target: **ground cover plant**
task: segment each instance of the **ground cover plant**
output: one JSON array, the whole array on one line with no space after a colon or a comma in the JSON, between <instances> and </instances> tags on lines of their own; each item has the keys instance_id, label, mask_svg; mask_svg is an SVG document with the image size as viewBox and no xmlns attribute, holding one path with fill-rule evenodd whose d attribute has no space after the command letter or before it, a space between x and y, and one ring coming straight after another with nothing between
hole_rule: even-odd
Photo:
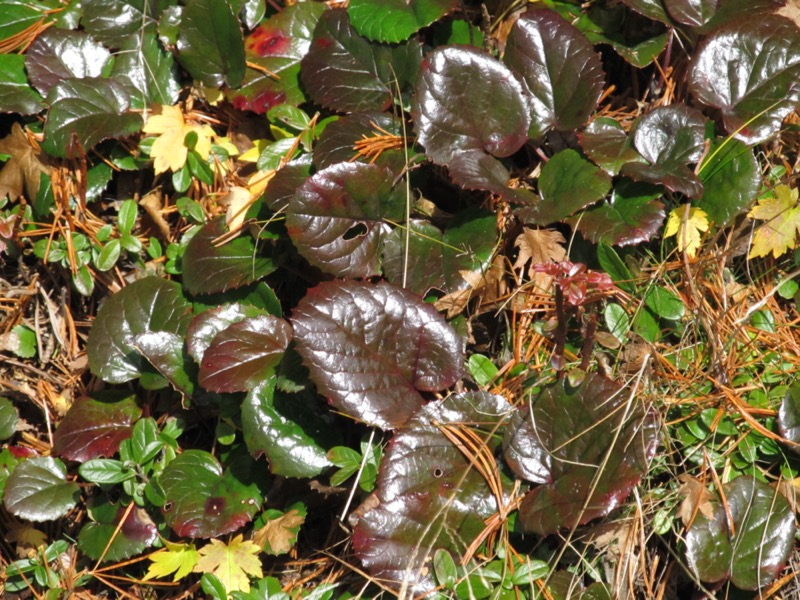
<instances>
[{"instance_id":1,"label":"ground cover plant","mask_svg":"<svg viewBox=\"0 0 800 600\"><path fill-rule=\"evenodd\" d=\"M796 520L800 438L798 299L800 212L797 183L800 40L797 3L775 0L450 1L266 2L262 0L0 0L0 352L0 515L3 597L288 599L293 598L791 598L799 594Z\"/></svg>"}]
</instances>

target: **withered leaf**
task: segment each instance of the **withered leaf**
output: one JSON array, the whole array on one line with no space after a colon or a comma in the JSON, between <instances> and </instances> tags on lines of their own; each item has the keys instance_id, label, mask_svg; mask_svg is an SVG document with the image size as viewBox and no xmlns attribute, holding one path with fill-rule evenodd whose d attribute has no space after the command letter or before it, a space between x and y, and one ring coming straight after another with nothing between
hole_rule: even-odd
<instances>
[{"instance_id":1,"label":"withered leaf","mask_svg":"<svg viewBox=\"0 0 800 600\"><path fill-rule=\"evenodd\" d=\"M44 161L44 157L40 150L31 143L25 131L19 124L15 123L10 134L0 141L0 153L10 155L10 159L5 164L0 172L0 198L8 196L9 200L13 202L23 195L30 201L35 200L39 188L40 174L49 174L50 168Z\"/></svg>"},{"instance_id":2,"label":"withered leaf","mask_svg":"<svg viewBox=\"0 0 800 600\"><path fill-rule=\"evenodd\" d=\"M688 474L682 474L677 478L682 482L677 493L684 497L678 509L678 513L685 526L689 526L697 510L708 519L714 521L714 507L713 502L715 498L714 494L708 490L702 482Z\"/></svg>"},{"instance_id":3,"label":"withered leaf","mask_svg":"<svg viewBox=\"0 0 800 600\"><path fill-rule=\"evenodd\" d=\"M292 509L281 516L270 520L262 527L256 530L253 535L253 542L264 549L264 551L274 555L279 555L288 552L292 547L296 540L298 528L304 523L305 517L296 509Z\"/></svg>"}]
</instances>

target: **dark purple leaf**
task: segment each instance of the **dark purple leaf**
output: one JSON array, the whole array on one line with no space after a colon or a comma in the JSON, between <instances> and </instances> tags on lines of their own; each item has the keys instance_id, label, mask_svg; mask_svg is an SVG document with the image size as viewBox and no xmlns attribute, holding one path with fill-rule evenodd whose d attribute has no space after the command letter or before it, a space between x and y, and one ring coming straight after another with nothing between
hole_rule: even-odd
<instances>
[{"instance_id":1,"label":"dark purple leaf","mask_svg":"<svg viewBox=\"0 0 800 600\"><path fill-rule=\"evenodd\" d=\"M752 150L739 140L731 138L717 138L711 144L698 174L703 184L703 195L694 204L703 209L714 223L721 227L727 226L735 216L741 213L756 196L761 188L761 176L759 164Z\"/></svg>"},{"instance_id":2,"label":"dark purple leaf","mask_svg":"<svg viewBox=\"0 0 800 600\"><path fill-rule=\"evenodd\" d=\"M384 249L384 271L388 280L424 297L429 290L436 289L448 294L467 288L469 284L462 275L462 271L479 272L487 269L493 256L497 235L496 215L490 213L468 210L459 214L444 232L430 222L419 220L412 221L409 228L396 228L387 237Z\"/></svg>"},{"instance_id":3,"label":"dark purple leaf","mask_svg":"<svg viewBox=\"0 0 800 600\"><path fill-rule=\"evenodd\" d=\"M339 163L357 160L361 162L371 162L388 168L394 173L400 173L405 166L405 154L400 147L385 150L372 161L372 157L359 156L355 147L356 142L361 142L365 139L388 134L400 137L403 135L402 125L397 117L387 113L371 112L345 116L328 125L314 148L314 164L317 169L322 169Z\"/></svg>"},{"instance_id":4,"label":"dark purple leaf","mask_svg":"<svg viewBox=\"0 0 800 600\"><path fill-rule=\"evenodd\" d=\"M654 20L660 21L666 24L670 25L670 20L668 15L661 0L620 0L637 12Z\"/></svg>"},{"instance_id":5,"label":"dark purple leaf","mask_svg":"<svg viewBox=\"0 0 800 600\"><path fill-rule=\"evenodd\" d=\"M89 77L94 78L102 76L104 66L110 57L110 52L86 33L57 28L49 28L36 37L26 53L26 67L31 84L43 95L47 95L51 88L63 81L73 78L81 79Z\"/></svg>"},{"instance_id":6,"label":"dark purple leaf","mask_svg":"<svg viewBox=\"0 0 800 600\"><path fill-rule=\"evenodd\" d=\"M183 286L190 294L207 294L227 291L253 282L275 270L275 265L270 257L260 256L251 237L246 235L220 245L215 241L226 233L225 218L221 217L206 224L192 239L187 246L183 258Z\"/></svg>"},{"instance_id":7,"label":"dark purple leaf","mask_svg":"<svg viewBox=\"0 0 800 600\"><path fill-rule=\"evenodd\" d=\"M398 45L374 44L359 36L351 26L344 8L326 11L317 23L310 49L301 62L301 78L306 90L316 102L334 111L341 112L363 112L371 110L384 111L393 103L397 85L403 90L416 79L422 54L422 45L414 40Z\"/></svg>"},{"instance_id":8,"label":"dark purple leaf","mask_svg":"<svg viewBox=\"0 0 800 600\"><path fill-rule=\"evenodd\" d=\"M425 148L427 156L436 164L447 166L454 181L465 188L486 190L515 199L530 195L507 187L509 172L495 157L509 157L527 142L527 132L530 122L530 102L520 83L506 66L481 50L465 47L443 47L435 50L425 57L411 111L418 128L418 140Z\"/></svg>"},{"instance_id":9,"label":"dark purple leaf","mask_svg":"<svg viewBox=\"0 0 800 600\"><path fill-rule=\"evenodd\" d=\"M18 113L24 115L30 115L38 113L44 109L43 98L29 84L25 69L25 57L20 55L2 54L0 58L0 112L7 113Z\"/></svg>"},{"instance_id":10,"label":"dark purple leaf","mask_svg":"<svg viewBox=\"0 0 800 600\"><path fill-rule=\"evenodd\" d=\"M699 197L703 190L701 182L688 165L697 162L703 154L704 147L705 119L700 112L684 105L671 105L656 108L642 117L634 124L631 134L634 147L648 163L631 162L622 167L621 173L636 180L657 184L662 184L670 190L682 193L693 198Z\"/></svg>"},{"instance_id":11,"label":"dark purple leaf","mask_svg":"<svg viewBox=\"0 0 800 600\"><path fill-rule=\"evenodd\" d=\"M202 360L204 353L217 335L231 325L249 317L255 317L267 314L265 311L246 304L235 303L220 306L205 311L196 316L190 324L186 333L186 344L189 355L199 364Z\"/></svg>"},{"instance_id":12,"label":"dark purple leaf","mask_svg":"<svg viewBox=\"0 0 800 600\"><path fill-rule=\"evenodd\" d=\"M532 138L539 138L550 129L565 131L576 129L584 125L596 107L603 90L604 74L599 56L585 36L556 13L548 9L534 9L526 12L516 21L509 35L503 60L508 67L522 78L531 94L532 101L530 106L531 122L528 134Z\"/></svg>"},{"instance_id":13,"label":"dark purple leaf","mask_svg":"<svg viewBox=\"0 0 800 600\"><path fill-rule=\"evenodd\" d=\"M373 498L378 504L360 517L354 530L353 545L356 554L373 576L385 580L398 587L403 583L417 596L434 589L432 559L437 549L444 549L458 559L485 527L484 520L498 511L497 499L493 496L485 479L472 465L464 453L445 436L437 425L456 429L470 427L491 448L494 427L508 414L510 407L504 398L484 392L470 392L452 396L423 407L392 440L381 465L376 491Z\"/></svg>"},{"instance_id":14,"label":"dark purple leaf","mask_svg":"<svg viewBox=\"0 0 800 600\"><path fill-rule=\"evenodd\" d=\"M788 440L796 444L800 444L800 384L795 383L789 388L784 397L779 408L778 417L778 426L781 435ZM793 451L800 453L800 447L794 445L790 445Z\"/></svg>"},{"instance_id":15,"label":"dark purple leaf","mask_svg":"<svg viewBox=\"0 0 800 600\"><path fill-rule=\"evenodd\" d=\"M752 477L741 476L724 485L726 503L732 519L735 535L731 535L727 513L718 496L714 503L714 519L710 520L699 511L686 534L686 552L689 565L702 581L717 582L729 577L736 587L747 590L757 590L771 583L785 567L794 546L795 528L794 514L788 500L776 490Z\"/></svg>"},{"instance_id":16,"label":"dark purple leaf","mask_svg":"<svg viewBox=\"0 0 800 600\"><path fill-rule=\"evenodd\" d=\"M285 393L275 387L276 378L270 377L251 390L242 406L242 431L249 452L255 456L265 455L269 463L271 473L285 477L315 477L332 465L326 456L327 449L337 444L337 430L326 412L322 411L315 394L303 391L296 394Z\"/></svg>"},{"instance_id":17,"label":"dark purple leaf","mask_svg":"<svg viewBox=\"0 0 800 600\"><path fill-rule=\"evenodd\" d=\"M383 242L390 229L387 221L396 222L403 219L406 193L403 187L393 185L394 175L384 167L361 163L340 163L318 172L301 185L287 207L286 225L289 235L300 254L313 265L337 277L368 277L380 274L380 259Z\"/></svg>"},{"instance_id":18,"label":"dark purple leaf","mask_svg":"<svg viewBox=\"0 0 800 600\"><path fill-rule=\"evenodd\" d=\"M730 23L715 31L696 52L689 74L690 91L700 102L720 110L727 132L749 145L764 141L777 133L783 120L800 102L800 37L793 22L776 14L755 19L748 17Z\"/></svg>"},{"instance_id":19,"label":"dark purple leaf","mask_svg":"<svg viewBox=\"0 0 800 600\"><path fill-rule=\"evenodd\" d=\"M166 502L162 509L166 521L179 537L217 537L235 531L250 521L259 509L262 499L255 485L246 485L237 479L230 470L224 471L216 459L209 453L199 450L186 450L167 465L159 480L166 495Z\"/></svg>"},{"instance_id":20,"label":"dark purple leaf","mask_svg":"<svg viewBox=\"0 0 800 600\"><path fill-rule=\"evenodd\" d=\"M697 31L706 34L731 22L740 19L745 16L749 19L759 19L770 16L786 5L785 0L722 0L719 4L715 13L711 20L704 26L696 29Z\"/></svg>"},{"instance_id":21,"label":"dark purple leaf","mask_svg":"<svg viewBox=\"0 0 800 600\"><path fill-rule=\"evenodd\" d=\"M397 428L425 403L418 391L437 391L452 385L460 377L464 360L461 339L431 305L424 303L412 293L384 282L374 284L345 281L324 283L310 290L295 309L292 320L298 352L318 389L336 408L365 423L385 428Z\"/></svg>"},{"instance_id":22,"label":"dark purple leaf","mask_svg":"<svg viewBox=\"0 0 800 600\"><path fill-rule=\"evenodd\" d=\"M81 0L81 26L97 40L111 47L117 48L119 43L126 37L136 33L146 26L153 24L158 16L154 11L154 3L140 0Z\"/></svg>"},{"instance_id":23,"label":"dark purple leaf","mask_svg":"<svg viewBox=\"0 0 800 600\"><path fill-rule=\"evenodd\" d=\"M179 391L187 397L191 397L194 393L197 371L196 366L184 350L184 337L173 333L160 331L161 332L147 332L133 336L131 345L150 362L153 367Z\"/></svg>"},{"instance_id":24,"label":"dark purple leaf","mask_svg":"<svg viewBox=\"0 0 800 600\"><path fill-rule=\"evenodd\" d=\"M248 62L264 70L247 68L242 86L234 90L227 90L226 94L236 109L248 110L261 114L266 113L271 107L284 103L298 105L307 100L300 86L300 61L309 50L313 31L321 14L327 9L324 3L308 2L299 2L288 6L259 25L245 39L245 54Z\"/></svg>"},{"instance_id":25,"label":"dark purple leaf","mask_svg":"<svg viewBox=\"0 0 800 600\"><path fill-rule=\"evenodd\" d=\"M182 336L185 332L191 318L191 305L184 299L179 284L154 277L149 277L134 282L106 300L99 309L90 333L87 346L89 365L93 373L109 383L123 383L139 377L146 362L132 345L133 336L148 332L167 332Z\"/></svg>"},{"instance_id":26,"label":"dark purple leaf","mask_svg":"<svg viewBox=\"0 0 800 600\"><path fill-rule=\"evenodd\" d=\"M26 459L17 465L6 481L3 498L5 508L12 514L18 517L37 522L59 519L68 513L77 503L80 497L80 489L77 483L66 481L67 469L60 460L50 457L36 457Z\"/></svg>"},{"instance_id":27,"label":"dark purple leaf","mask_svg":"<svg viewBox=\"0 0 800 600\"><path fill-rule=\"evenodd\" d=\"M585 237L594 243L604 242L610 245L624 246L645 242L655 237L665 218L664 204L657 200L663 193L662 188L644 183L638 183L622 178L616 184L609 201L583 211L578 215L565 221L576 228Z\"/></svg>"},{"instance_id":28,"label":"dark purple leaf","mask_svg":"<svg viewBox=\"0 0 800 600\"><path fill-rule=\"evenodd\" d=\"M664 4L669 14L676 22L693 27L698 27L707 24L715 14L719 5L724 2L721 0L664 0Z\"/></svg>"},{"instance_id":29,"label":"dark purple leaf","mask_svg":"<svg viewBox=\"0 0 800 600\"><path fill-rule=\"evenodd\" d=\"M93 509L95 520L83 526L78 536L78 548L92 560L99 560L103 555L103 562L117 562L139 554L154 543L158 536L156 526L145 510L134 506L117 532L117 528L128 508L124 506L109 505L98 510Z\"/></svg>"},{"instance_id":30,"label":"dark purple leaf","mask_svg":"<svg viewBox=\"0 0 800 600\"><path fill-rule=\"evenodd\" d=\"M287 322L282 319L269 315L245 318L232 324L216 335L204 353L200 364L199 379L200 384L209 391L224 392L249 391L273 373L291 339L291 329Z\"/></svg>"},{"instance_id":31,"label":"dark purple leaf","mask_svg":"<svg viewBox=\"0 0 800 600\"><path fill-rule=\"evenodd\" d=\"M539 180L539 189L541 200L533 209L528 217L534 223L544 225L560 220L605 197L611 187L611 177L571 148L556 153L542 168Z\"/></svg>"},{"instance_id":32,"label":"dark purple leaf","mask_svg":"<svg viewBox=\"0 0 800 600\"><path fill-rule=\"evenodd\" d=\"M644 160L632 146L628 135L617 121L608 117L597 117L584 130L578 133L578 138L582 149L590 159L603 169L609 175L616 175L625 163Z\"/></svg>"},{"instance_id":33,"label":"dark purple leaf","mask_svg":"<svg viewBox=\"0 0 800 600\"><path fill-rule=\"evenodd\" d=\"M541 484L526 495L520 507L520 521L525 529L541 535L549 535L561 529L571 528L608 514L623 502L645 474L658 442L658 421L655 413L645 411L635 391L623 388L601 375L588 374L577 388L565 381L556 383L544 389L532 402L521 407L506 431L504 442L506 460L514 472L524 479Z\"/></svg>"},{"instance_id":34,"label":"dark purple leaf","mask_svg":"<svg viewBox=\"0 0 800 600\"><path fill-rule=\"evenodd\" d=\"M269 182L263 196L264 201L270 209L276 212L285 210L298 188L311 174L311 163L307 160L296 160L278 170L274 176Z\"/></svg>"},{"instance_id":35,"label":"dark purple leaf","mask_svg":"<svg viewBox=\"0 0 800 600\"><path fill-rule=\"evenodd\" d=\"M118 450L121 442L131 436L134 423L141 416L142 411L137 402L136 396L123 391L106 390L93 393L92 397L86 396L76 399L54 433L54 453L69 460L83 462L103 456L111 458Z\"/></svg>"},{"instance_id":36,"label":"dark purple leaf","mask_svg":"<svg viewBox=\"0 0 800 600\"><path fill-rule=\"evenodd\" d=\"M395 43L406 40L420 29L433 23L458 6L454 0L350 0L348 7L348 13L354 28L366 38L380 42Z\"/></svg>"}]
</instances>

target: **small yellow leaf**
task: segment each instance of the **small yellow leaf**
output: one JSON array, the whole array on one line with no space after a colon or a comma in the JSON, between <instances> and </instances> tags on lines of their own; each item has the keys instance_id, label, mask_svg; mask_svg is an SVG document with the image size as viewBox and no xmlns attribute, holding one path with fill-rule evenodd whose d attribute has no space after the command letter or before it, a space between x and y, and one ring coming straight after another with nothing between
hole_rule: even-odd
<instances>
[{"instance_id":1,"label":"small yellow leaf","mask_svg":"<svg viewBox=\"0 0 800 600\"><path fill-rule=\"evenodd\" d=\"M260 155L263 150L268 144L273 143L269 140L263 139L258 139L253 141L254 146L239 156L239 161L253 163L257 162Z\"/></svg>"},{"instance_id":2,"label":"small yellow leaf","mask_svg":"<svg viewBox=\"0 0 800 600\"><path fill-rule=\"evenodd\" d=\"M164 541L165 548L156 552L152 553L149 557L152 563L143 579L146 581L151 579L165 577L173 573L173 581L178 581L191 572L197 563L200 556L194 545L195 544L172 543Z\"/></svg>"},{"instance_id":3,"label":"small yellow leaf","mask_svg":"<svg viewBox=\"0 0 800 600\"><path fill-rule=\"evenodd\" d=\"M749 258L753 258L766 256L771 253L776 258L797 246L797 236L800 231L800 207L798 207L798 189L791 189L785 185L777 185L774 191L774 196L761 198L748 215L752 218L766 221L755 230Z\"/></svg>"},{"instance_id":4,"label":"small yellow leaf","mask_svg":"<svg viewBox=\"0 0 800 600\"><path fill-rule=\"evenodd\" d=\"M257 555L261 551L260 547L251 541L243 541L243 537L240 533L227 545L218 539L211 539L209 544L198 550L201 556L194 568L194 572L206 572L211 573L218 577L229 593L236 591L248 592L250 588L250 583L248 575L257 578L263 577L261 562Z\"/></svg>"},{"instance_id":5,"label":"small yellow leaf","mask_svg":"<svg viewBox=\"0 0 800 600\"><path fill-rule=\"evenodd\" d=\"M215 136L214 131L207 125L187 124L179 106L162 106L161 114L150 116L142 131L158 136L151 148L151 156L154 160L154 168L156 175L169 170L174 172L180 170L186 162L188 151L185 141L186 136L191 132L196 132L197 140L194 149L203 159L207 159L211 149L211 139Z\"/></svg>"},{"instance_id":6,"label":"small yellow leaf","mask_svg":"<svg viewBox=\"0 0 800 600\"><path fill-rule=\"evenodd\" d=\"M679 206L671 211L667 223L664 235L666 237L677 235L677 246L679 251L684 252L684 250L689 257L694 258L701 244L702 237L701 234L707 231L709 227L707 215L702 209L695 207L689 209L688 218L684 221L686 210L684 206Z\"/></svg>"},{"instance_id":7,"label":"small yellow leaf","mask_svg":"<svg viewBox=\"0 0 800 600\"><path fill-rule=\"evenodd\" d=\"M251 196L250 191L246 188L236 186L232 186L224 197L220 199L220 204L224 206L227 203L226 222L230 231L237 231L242 227L247 210L257 197Z\"/></svg>"},{"instance_id":8,"label":"small yellow leaf","mask_svg":"<svg viewBox=\"0 0 800 600\"><path fill-rule=\"evenodd\" d=\"M274 555L284 554L290 550L296 540L297 532L298 528L305 522L305 516L301 514L297 509L292 509L281 516L270 520L265 525L254 532L253 541L260 546L267 552Z\"/></svg>"}]
</instances>

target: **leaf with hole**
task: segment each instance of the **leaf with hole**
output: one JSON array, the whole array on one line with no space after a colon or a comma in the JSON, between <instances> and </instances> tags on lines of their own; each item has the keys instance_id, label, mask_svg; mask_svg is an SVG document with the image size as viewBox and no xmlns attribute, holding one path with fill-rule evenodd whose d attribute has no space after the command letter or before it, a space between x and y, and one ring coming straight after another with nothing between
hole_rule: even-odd
<instances>
[{"instance_id":1,"label":"leaf with hole","mask_svg":"<svg viewBox=\"0 0 800 600\"><path fill-rule=\"evenodd\" d=\"M133 344L133 336L149 332L166 332L181 336L185 333L191 318L191 305L184 299L179 284L154 277L148 277L134 282L106 300L98 311L94 324L90 332L87 346L89 365L93 373L109 383L123 383L139 377L147 362L136 350Z\"/></svg>"},{"instance_id":2,"label":"leaf with hole","mask_svg":"<svg viewBox=\"0 0 800 600\"><path fill-rule=\"evenodd\" d=\"M380 274L381 250L385 239L391 228L387 222L397 222L403 220L405 201L404 187L394 185L392 173L383 167L361 163L341 163L319 171L301 185L287 207L286 228L299 253L314 266L336 277L369 277Z\"/></svg>"},{"instance_id":3,"label":"leaf with hole","mask_svg":"<svg viewBox=\"0 0 800 600\"><path fill-rule=\"evenodd\" d=\"M800 102L800 40L795 23L775 14L755 19L748 17L729 23L715 31L701 46L695 54L689 73L689 89L700 102L720 110L726 131L748 145L762 142L777 134L782 121Z\"/></svg>"},{"instance_id":4,"label":"leaf with hole","mask_svg":"<svg viewBox=\"0 0 800 600\"><path fill-rule=\"evenodd\" d=\"M325 12L320 18L315 28L311 45L301 64L301 80L311 98L323 106L337 112L364 112L370 110L384 111L394 103L397 85L404 92L416 78L422 56L422 44L415 39L398 45L372 43L360 36L351 25L344 9L333 9Z\"/></svg>"},{"instance_id":5,"label":"leaf with hole","mask_svg":"<svg viewBox=\"0 0 800 600\"><path fill-rule=\"evenodd\" d=\"M120 443L131 436L133 425L140 416L142 411L137 402L136 396L123 390L105 390L95 392L90 396L82 396L75 400L55 431L53 449L56 454L69 460L83 462L103 456L111 457L118 451Z\"/></svg>"},{"instance_id":6,"label":"leaf with hole","mask_svg":"<svg viewBox=\"0 0 800 600\"><path fill-rule=\"evenodd\" d=\"M531 402L518 409L506 431L504 439L504 456L511 469L522 478L542 485L534 488L525 496L519 510L520 522L526 531L547 535L585 523L608 514L623 502L645 474L658 444L659 427L656 414L645 409L635 391L624 388L599 374L588 374L577 388L563 380L545 388Z\"/></svg>"},{"instance_id":7,"label":"leaf with hole","mask_svg":"<svg viewBox=\"0 0 800 600\"><path fill-rule=\"evenodd\" d=\"M533 194L507 188L510 171L497 159L511 156L527 142L527 133L530 122L530 99L511 71L502 63L481 50L465 47L445 47L436 49L424 58L416 93L412 101L412 114L418 130L418 141L425 149L427 156L436 164L447 166L452 179L464 188L486 190L523 202L530 200Z\"/></svg>"},{"instance_id":8,"label":"leaf with hole","mask_svg":"<svg viewBox=\"0 0 800 600\"><path fill-rule=\"evenodd\" d=\"M438 20L458 5L452 0L363 0L352 0L348 5L348 14L352 24L359 34L371 40L388 43L397 43L406 40L420 29L429 25Z\"/></svg>"},{"instance_id":9,"label":"leaf with hole","mask_svg":"<svg viewBox=\"0 0 800 600\"><path fill-rule=\"evenodd\" d=\"M599 56L585 36L556 13L548 9L534 9L526 12L514 24L508 37L503 59L506 65L524 80L532 100L530 106L531 123L528 134L531 138L541 138L548 130L569 131L585 125L597 105L603 90L605 76Z\"/></svg>"},{"instance_id":10,"label":"leaf with hole","mask_svg":"<svg viewBox=\"0 0 800 600\"><path fill-rule=\"evenodd\" d=\"M190 294L207 294L227 291L253 282L275 270L276 266L271 257L260 255L251 236L247 235L241 236L221 244L214 241L226 234L225 217L219 217L201 228L188 244L183 255L183 286Z\"/></svg>"},{"instance_id":11,"label":"leaf with hole","mask_svg":"<svg viewBox=\"0 0 800 600\"><path fill-rule=\"evenodd\" d=\"M758 590L772 582L784 568L794 547L795 525L794 513L788 500L776 490L752 477L741 476L724 485L726 508L717 497L714 502L714 518L710 519L701 513L697 514L693 523L686 533L686 553L689 566L702 581L713 583L729 578L736 587L746 590ZM733 521L729 525L728 514Z\"/></svg>"},{"instance_id":12,"label":"leaf with hole","mask_svg":"<svg viewBox=\"0 0 800 600\"><path fill-rule=\"evenodd\" d=\"M472 464L465 453L473 453L472 447L459 448L441 431L444 427L455 435L474 435L481 443L474 451L494 466L492 429L512 410L504 398L484 392L469 392L454 395L423 407L393 439L382 462L374 503L367 501L372 507L361 516L354 530L352 547L372 576L390 581L396 587L403 581L415 595L430 591L434 588L432 560L439 548L460 558L485 527L484 520L498 511L498 501L503 502L511 486L494 467L492 474L498 477L500 499L494 496L484 477Z\"/></svg>"},{"instance_id":13,"label":"leaf with hole","mask_svg":"<svg viewBox=\"0 0 800 600\"><path fill-rule=\"evenodd\" d=\"M385 282L373 284L350 281L323 283L309 291L294 311L292 320L297 348L318 390L339 410L366 423L384 428L400 427L425 401L418 391L437 391L452 385L461 376L464 359L461 339L431 305L423 303L417 296L408 291Z\"/></svg>"},{"instance_id":14,"label":"leaf with hole","mask_svg":"<svg viewBox=\"0 0 800 600\"><path fill-rule=\"evenodd\" d=\"M76 505L81 493L77 483L66 481L67 469L60 460L50 457L37 457L27 459L18 464L6 481L3 498L5 507L11 514L24 519L37 522L59 519L65 515Z\"/></svg>"},{"instance_id":15,"label":"leaf with hole","mask_svg":"<svg viewBox=\"0 0 800 600\"><path fill-rule=\"evenodd\" d=\"M186 450L169 463L159 478L167 499L162 511L167 523L179 537L217 537L234 531L251 521L261 504L262 498L255 485L242 483L230 470L225 470L211 454L201 450Z\"/></svg>"}]
</instances>

